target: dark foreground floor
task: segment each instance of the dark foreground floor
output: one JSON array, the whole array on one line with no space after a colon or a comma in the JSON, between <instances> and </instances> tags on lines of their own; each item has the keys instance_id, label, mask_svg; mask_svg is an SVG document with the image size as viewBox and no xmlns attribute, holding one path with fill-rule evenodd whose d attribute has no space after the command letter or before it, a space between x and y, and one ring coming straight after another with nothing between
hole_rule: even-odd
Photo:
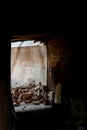
<instances>
[{"instance_id":1,"label":"dark foreground floor","mask_svg":"<svg viewBox=\"0 0 87 130\"><path fill-rule=\"evenodd\" d=\"M19 121L20 122L16 123L16 128L14 129L19 130L56 130L62 126L63 127L61 124L60 119L56 118L56 116L53 110L51 109L45 109L47 110L43 110L28 112L18 112L16 113L19 120Z\"/></svg>"},{"instance_id":2,"label":"dark foreground floor","mask_svg":"<svg viewBox=\"0 0 87 130\"><path fill-rule=\"evenodd\" d=\"M72 128L72 126L69 126L71 127L65 125L66 119L64 113L63 114L60 110L56 109L58 110L52 109L47 109L45 110L34 111L28 112L29 111L25 112L18 112L16 113L19 120L16 124L15 129L16 130L78 130L78 128ZM83 130L82 128L81 130Z\"/></svg>"}]
</instances>

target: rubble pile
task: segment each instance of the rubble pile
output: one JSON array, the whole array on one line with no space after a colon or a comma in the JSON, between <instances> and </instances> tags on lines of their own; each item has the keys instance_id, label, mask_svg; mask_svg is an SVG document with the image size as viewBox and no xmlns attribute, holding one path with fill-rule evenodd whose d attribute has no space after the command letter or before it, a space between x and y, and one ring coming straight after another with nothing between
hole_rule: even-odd
<instances>
[{"instance_id":1,"label":"rubble pile","mask_svg":"<svg viewBox=\"0 0 87 130\"><path fill-rule=\"evenodd\" d=\"M35 83L29 84L29 86L25 86L27 87L23 86L19 87L11 88L11 93L13 101L13 105L16 106L18 106L22 104L23 103L28 104L32 103L33 104L37 104L35 105L42 103L46 105L50 105L52 101L52 91L49 91L47 87L47 86L42 85L42 84L40 81L38 85L35 85Z\"/></svg>"}]
</instances>

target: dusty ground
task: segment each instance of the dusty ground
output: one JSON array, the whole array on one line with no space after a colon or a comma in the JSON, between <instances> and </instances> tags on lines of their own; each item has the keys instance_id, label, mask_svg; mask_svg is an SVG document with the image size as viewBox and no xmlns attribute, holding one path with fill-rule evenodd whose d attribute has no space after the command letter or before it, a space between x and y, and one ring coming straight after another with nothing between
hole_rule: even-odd
<instances>
[{"instance_id":1,"label":"dusty ground","mask_svg":"<svg viewBox=\"0 0 87 130\"><path fill-rule=\"evenodd\" d=\"M19 106L14 107L15 111L18 112L22 112L35 111L41 110L50 109L51 107L51 105L46 105L42 104L38 105L30 104L22 104Z\"/></svg>"}]
</instances>

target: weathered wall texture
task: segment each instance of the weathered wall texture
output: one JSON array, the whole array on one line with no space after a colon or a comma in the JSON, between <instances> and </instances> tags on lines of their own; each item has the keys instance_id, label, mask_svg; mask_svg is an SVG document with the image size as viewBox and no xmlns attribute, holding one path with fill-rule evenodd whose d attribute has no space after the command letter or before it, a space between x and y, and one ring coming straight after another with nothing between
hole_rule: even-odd
<instances>
[{"instance_id":1,"label":"weathered wall texture","mask_svg":"<svg viewBox=\"0 0 87 130\"><path fill-rule=\"evenodd\" d=\"M40 82L42 82L43 85L47 85L47 50L45 45L43 45L41 46L25 47L20 47L16 48L18 47L11 48L11 79L12 87L16 86L14 85L20 85L18 86L25 84L23 85L28 85L30 81L30 79L35 81L37 85Z\"/></svg>"},{"instance_id":2,"label":"weathered wall texture","mask_svg":"<svg viewBox=\"0 0 87 130\"><path fill-rule=\"evenodd\" d=\"M70 76L71 59L71 54L70 50L71 52L69 41L67 37L63 35L58 35L60 36L55 37L51 40L48 43L48 60L49 58L48 63L48 84L49 88L53 90L55 89L55 85L58 83L63 83L64 80L69 78Z\"/></svg>"}]
</instances>

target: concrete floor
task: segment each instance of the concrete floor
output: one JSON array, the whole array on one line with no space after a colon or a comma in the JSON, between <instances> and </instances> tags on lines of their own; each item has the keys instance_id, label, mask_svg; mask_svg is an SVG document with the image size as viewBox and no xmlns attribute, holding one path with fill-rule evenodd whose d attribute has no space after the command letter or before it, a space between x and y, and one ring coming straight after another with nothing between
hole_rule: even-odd
<instances>
[{"instance_id":1,"label":"concrete floor","mask_svg":"<svg viewBox=\"0 0 87 130\"><path fill-rule=\"evenodd\" d=\"M78 130L78 128L72 128L72 126L65 126L65 120L64 116L61 112L61 111L57 109L58 110L53 109L50 105L46 106L42 104L40 105L29 105L24 108L25 105L21 105L21 107L15 107L16 114L18 118L18 122L16 122L16 125L15 130ZM23 107L24 109L24 110L22 109Z\"/></svg>"},{"instance_id":2,"label":"concrete floor","mask_svg":"<svg viewBox=\"0 0 87 130\"><path fill-rule=\"evenodd\" d=\"M17 112L22 112L35 111L49 109L51 109L51 105L46 105L42 104L36 105L28 103L30 104L27 104L23 103L19 106L15 106L14 108L16 113Z\"/></svg>"}]
</instances>

